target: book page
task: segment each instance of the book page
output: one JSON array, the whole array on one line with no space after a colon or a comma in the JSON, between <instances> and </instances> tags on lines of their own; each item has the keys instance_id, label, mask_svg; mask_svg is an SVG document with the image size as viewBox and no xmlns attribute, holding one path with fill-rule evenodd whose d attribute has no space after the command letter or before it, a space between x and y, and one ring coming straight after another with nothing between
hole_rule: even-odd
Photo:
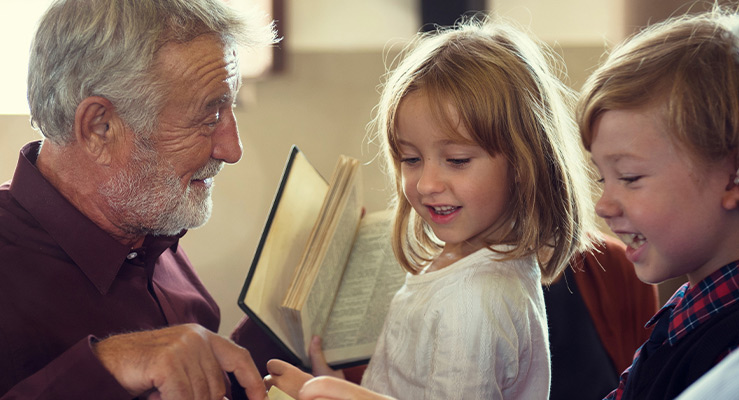
<instances>
[{"instance_id":1,"label":"book page","mask_svg":"<svg viewBox=\"0 0 739 400\"><path fill-rule=\"evenodd\" d=\"M313 285L308 294L301 312L301 317L304 323L304 335L303 339L307 350L313 335L321 335L334 302L334 298L338 290L359 224L361 216L361 206L358 202L361 196L356 190L352 190L346 207L340 215L339 222L329 242L320 267L317 272Z\"/></svg>"},{"instance_id":2,"label":"book page","mask_svg":"<svg viewBox=\"0 0 739 400\"><path fill-rule=\"evenodd\" d=\"M294 399L276 386L272 386L269 390L267 394L269 400L294 400Z\"/></svg>"},{"instance_id":3,"label":"book page","mask_svg":"<svg viewBox=\"0 0 739 400\"><path fill-rule=\"evenodd\" d=\"M338 160L330 181L328 194L325 199L303 254L293 276L283 303L284 307L295 310L302 310L326 255L329 246L332 242L335 231L348 223L355 230L359 222L359 214L351 221L347 221L348 216L343 213L349 207L361 207L360 169L357 160L342 154ZM351 235L344 244L350 245L354 235Z\"/></svg>"},{"instance_id":4,"label":"book page","mask_svg":"<svg viewBox=\"0 0 739 400\"><path fill-rule=\"evenodd\" d=\"M308 161L302 153L297 152L282 190L275 199L276 207L267 223L270 229L264 234L253 263L245 287L241 303L270 329L275 336L294 354L302 353L302 341L291 338L290 329L279 308L293 272L299 261L328 189L328 184Z\"/></svg>"},{"instance_id":5,"label":"book page","mask_svg":"<svg viewBox=\"0 0 739 400\"><path fill-rule=\"evenodd\" d=\"M323 345L324 353L329 364L340 362L344 363L369 358L374 350L375 344L383 325L392 297L404 282L406 273L398 263L393 253L391 243L392 211L382 211L369 214L363 218L330 316L323 334Z\"/></svg>"}]
</instances>

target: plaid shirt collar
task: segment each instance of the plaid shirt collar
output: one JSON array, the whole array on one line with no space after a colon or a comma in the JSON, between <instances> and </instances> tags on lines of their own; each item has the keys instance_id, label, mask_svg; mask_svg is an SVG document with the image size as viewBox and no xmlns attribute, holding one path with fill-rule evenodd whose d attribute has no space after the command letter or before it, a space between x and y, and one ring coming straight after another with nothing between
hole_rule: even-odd
<instances>
[{"instance_id":1,"label":"plaid shirt collar","mask_svg":"<svg viewBox=\"0 0 739 400\"><path fill-rule=\"evenodd\" d=\"M645 326L650 327L654 325L664 313L671 313L667 340L672 346L683 337L698 327L716 313L739 300L739 259L724 266L707 277L692 288L688 288L688 283L684 284L649 321Z\"/></svg>"}]
</instances>

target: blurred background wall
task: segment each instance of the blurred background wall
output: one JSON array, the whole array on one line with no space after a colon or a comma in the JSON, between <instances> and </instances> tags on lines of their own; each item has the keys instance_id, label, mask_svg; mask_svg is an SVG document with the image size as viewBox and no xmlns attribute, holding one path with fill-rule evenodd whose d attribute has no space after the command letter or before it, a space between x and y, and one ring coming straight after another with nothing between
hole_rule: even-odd
<instances>
[{"instance_id":1,"label":"blurred background wall","mask_svg":"<svg viewBox=\"0 0 739 400\"><path fill-rule=\"evenodd\" d=\"M219 303L222 313L221 333L228 334L243 314L237 305L237 300L269 209L290 145L297 144L321 173L328 178L339 154L348 154L365 162L363 174L367 210L383 209L387 201L384 179L375 158L376 148L365 141L366 127L378 98L377 86L394 51L425 24L456 19L455 11L487 9L518 21L556 49L562 56L568 68L568 84L578 90L606 49L643 25L689 9L705 9L707 5L673 0L436 0L276 0L275 14L284 40L278 47L275 70L247 83L241 93L236 113L245 151L244 157L238 164L226 167L216 179L213 216L204 227L190 231L182 241L201 278ZM40 136L30 128L27 115L0 115L0 182L11 179L21 145ZM671 294L678 280L665 286L663 297ZM0 14L11 12L15 0L10 0ZM245 55L241 63L249 63L249 55ZM10 40L6 35L3 46Z\"/></svg>"}]
</instances>

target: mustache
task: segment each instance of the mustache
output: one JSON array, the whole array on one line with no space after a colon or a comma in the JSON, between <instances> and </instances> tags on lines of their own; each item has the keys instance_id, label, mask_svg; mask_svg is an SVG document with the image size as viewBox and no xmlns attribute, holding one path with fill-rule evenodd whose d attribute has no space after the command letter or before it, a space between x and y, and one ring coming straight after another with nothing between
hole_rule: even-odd
<instances>
[{"instance_id":1,"label":"mustache","mask_svg":"<svg viewBox=\"0 0 739 400\"><path fill-rule=\"evenodd\" d=\"M225 162L224 161L211 158L206 165L197 170L194 174L192 179L197 180L203 180L209 178L215 177L220 171L224 166Z\"/></svg>"}]
</instances>

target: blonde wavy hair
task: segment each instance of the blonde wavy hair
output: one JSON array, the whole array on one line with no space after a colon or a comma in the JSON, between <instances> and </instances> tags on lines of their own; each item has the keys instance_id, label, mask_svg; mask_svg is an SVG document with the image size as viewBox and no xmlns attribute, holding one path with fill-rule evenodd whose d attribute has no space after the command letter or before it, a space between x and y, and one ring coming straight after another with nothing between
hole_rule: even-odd
<instances>
[{"instance_id":1,"label":"blonde wavy hair","mask_svg":"<svg viewBox=\"0 0 739 400\"><path fill-rule=\"evenodd\" d=\"M431 229L415 212L402 193L396 112L404 98L414 91L423 90L453 140L462 140L446 108L450 103L475 142L492 156L503 155L511 166L512 197L500 241L488 245L507 244L512 246L511 250L501 253L506 258L518 258L533 254L537 255L544 282L551 281L564 269L575 252L589 249L591 245L590 233L595 232L592 201L592 177L583 153L572 117L573 94L557 76L562 64L551 50L508 22L491 17L465 19L454 26L420 34L399 54L396 65L384 78L381 95L372 124L372 139L379 143L389 178L394 190L395 219L392 238L395 253L402 266L411 273L417 273L441 251L444 244L435 237Z\"/></svg>"}]
</instances>

